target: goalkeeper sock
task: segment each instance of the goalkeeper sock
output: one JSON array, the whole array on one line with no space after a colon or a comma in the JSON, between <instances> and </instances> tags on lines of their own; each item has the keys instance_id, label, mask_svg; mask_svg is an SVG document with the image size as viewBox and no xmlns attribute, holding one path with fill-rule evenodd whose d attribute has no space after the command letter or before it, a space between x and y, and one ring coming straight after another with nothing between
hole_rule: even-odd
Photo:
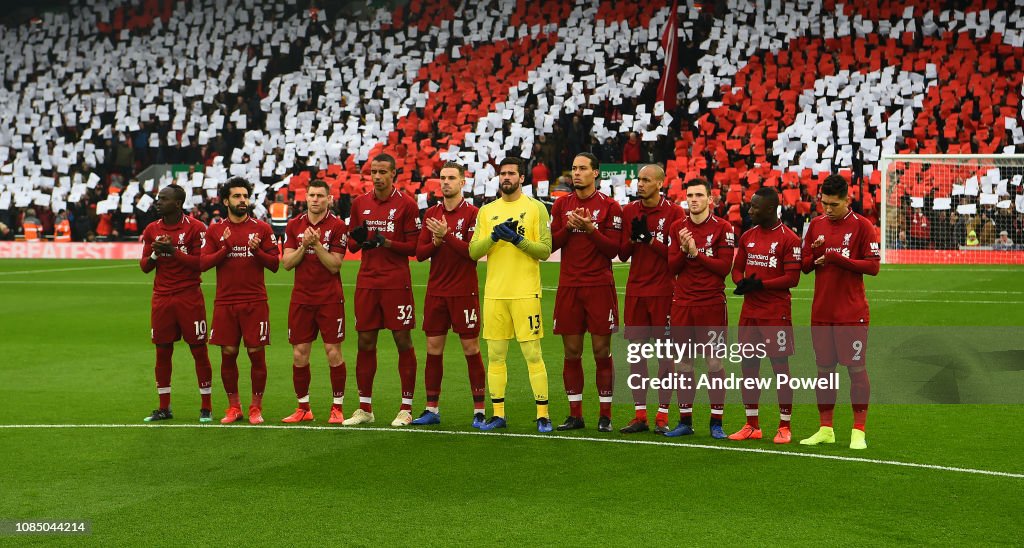
<instances>
[{"instance_id":1,"label":"goalkeeper sock","mask_svg":"<svg viewBox=\"0 0 1024 548\"><path fill-rule=\"evenodd\" d=\"M484 404L485 384L486 374L480 353L466 356L470 384L473 402L474 413L485 413L485 408Z\"/></svg>"},{"instance_id":2,"label":"goalkeeper sock","mask_svg":"<svg viewBox=\"0 0 1024 548\"><path fill-rule=\"evenodd\" d=\"M311 374L308 363L305 367L293 363L293 384L297 399L299 403L299 408L305 410L310 410L308 397L309 395L309 387L311 379Z\"/></svg>"},{"instance_id":3,"label":"goalkeeper sock","mask_svg":"<svg viewBox=\"0 0 1024 548\"><path fill-rule=\"evenodd\" d=\"M329 366L330 379L332 390L332 406L340 410L342 409L344 397L345 385L347 377L347 371L345 362L343 361L339 364Z\"/></svg>"},{"instance_id":4,"label":"goalkeeper sock","mask_svg":"<svg viewBox=\"0 0 1024 548\"><path fill-rule=\"evenodd\" d=\"M584 385L582 359L575 359L565 358L563 362L563 378L564 386L569 402L571 416L581 418L583 414L582 407L582 394Z\"/></svg>"},{"instance_id":5,"label":"goalkeeper sock","mask_svg":"<svg viewBox=\"0 0 1024 548\"><path fill-rule=\"evenodd\" d=\"M488 358L487 381L490 391L494 416L505 417L504 400L507 383L507 371L506 360L508 344L508 340L488 340Z\"/></svg>"},{"instance_id":6,"label":"goalkeeper sock","mask_svg":"<svg viewBox=\"0 0 1024 548\"><path fill-rule=\"evenodd\" d=\"M602 417L611 418L611 412L613 396L614 378L614 371L613 360L611 356L600 358L596 358L596 381L599 398L599 412Z\"/></svg>"},{"instance_id":7,"label":"goalkeeper sock","mask_svg":"<svg viewBox=\"0 0 1024 548\"><path fill-rule=\"evenodd\" d=\"M525 341L520 344L525 360L526 358L531 387L533 391L537 410L537 419L550 417L548 400L549 386L546 368L543 358L539 340Z\"/></svg>"},{"instance_id":8,"label":"goalkeeper sock","mask_svg":"<svg viewBox=\"0 0 1024 548\"><path fill-rule=\"evenodd\" d=\"M156 358L155 373L160 409L168 409L170 405L173 345L158 345L156 348Z\"/></svg>"},{"instance_id":9,"label":"goalkeeper sock","mask_svg":"<svg viewBox=\"0 0 1024 548\"><path fill-rule=\"evenodd\" d=\"M411 348L399 353L398 367L399 369L402 397L400 410L407 410L411 411L413 401L415 386L417 365L415 352L414 348Z\"/></svg>"},{"instance_id":10,"label":"goalkeeper sock","mask_svg":"<svg viewBox=\"0 0 1024 548\"><path fill-rule=\"evenodd\" d=\"M377 368L377 357L376 350L370 351L358 351L356 368L357 384L360 401L360 409L368 413L372 413L372 393L373 383Z\"/></svg>"},{"instance_id":11,"label":"goalkeeper sock","mask_svg":"<svg viewBox=\"0 0 1024 548\"><path fill-rule=\"evenodd\" d=\"M189 346L194 359L201 400L201 410L212 410L211 394L212 390L212 367L209 358L207 346L204 344Z\"/></svg>"},{"instance_id":12,"label":"goalkeeper sock","mask_svg":"<svg viewBox=\"0 0 1024 548\"><path fill-rule=\"evenodd\" d=\"M439 396L441 389L441 385L443 374L443 355L436 355L427 353L424 372L424 380L426 395L426 406L428 410L436 410L438 407Z\"/></svg>"}]
</instances>

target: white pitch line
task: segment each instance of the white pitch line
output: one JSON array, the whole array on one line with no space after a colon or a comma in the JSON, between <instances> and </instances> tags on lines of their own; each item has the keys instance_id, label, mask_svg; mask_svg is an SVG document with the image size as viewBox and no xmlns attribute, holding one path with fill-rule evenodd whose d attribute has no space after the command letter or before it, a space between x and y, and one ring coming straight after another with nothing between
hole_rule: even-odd
<instances>
[{"instance_id":1,"label":"white pitch line","mask_svg":"<svg viewBox=\"0 0 1024 548\"><path fill-rule=\"evenodd\" d=\"M20 271L0 271L0 275L36 274L41 273L59 272L78 271L123 268L134 266L138 268L138 262L128 264L122 264L98 266L86 267L76 267L53 269L24 270Z\"/></svg>"},{"instance_id":2,"label":"white pitch line","mask_svg":"<svg viewBox=\"0 0 1024 548\"><path fill-rule=\"evenodd\" d=\"M0 430L7 429L116 429L120 428L183 429L218 429L224 431L243 429L303 430L345 432L378 432L396 434L423 434L494 437L588 442L699 449L762 454L903 467L990 476L1024 479L1024 473L1017 473L899 461L810 453L804 453L747 447L682 443L669 443L645 440L511 433L493 433L403 428L355 427L350 428L300 425L232 425L219 428L215 425L183 424L165 424L159 425L135 424L0 424Z\"/></svg>"}]
</instances>

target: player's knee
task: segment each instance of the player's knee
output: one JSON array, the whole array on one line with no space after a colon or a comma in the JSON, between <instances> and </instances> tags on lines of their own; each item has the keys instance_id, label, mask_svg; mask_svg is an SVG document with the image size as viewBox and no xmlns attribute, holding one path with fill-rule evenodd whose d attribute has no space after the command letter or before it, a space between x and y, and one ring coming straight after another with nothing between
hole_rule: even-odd
<instances>
[{"instance_id":1,"label":"player's knee","mask_svg":"<svg viewBox=\"0 0 1024 548\"><path fill-rule=\"evenodd\" d=\"M609 357L611 355L610 346L610 337L594 337L592 341L592 348L595 359L601 359Z\"/></svg>"},{"instance_id":2,"label":"player's knee","mask_svg":"<svg viewBox=\"0 0 1024 548\"><path fill-rule=\"evenodd\" d=\"M848 369L848 373L851 377L857 375L858 375L866 371L866 368L863 366L857 366L853 367L849 367Z\"/></svg>"},{"instance_id":3,"label":"player's knee","mask_svg":"<svg viewBox=\"0 0 1024 548\"><path fill-rule=\"evenodd\" d=\"M240 349L236 346L221 346L221 355L232 356L237 355Z\"/></svg>"},{"instance_id":4,"label":"player's knee","mask_svg":"<svg viewBox=\"0 0 1024 548\"><path fill-rule=\"evenodd\" d=\"M413 347L410 331L406 330L402 331L397 331L393 332L393 338L395 342L397 350L400 352L405 352Z\"/></svg>"},{"instance_id":5,"label":"player's knee","mask_svg":"<svg viewBox=\"0 0 1024 548\"><path fill-rule=\"evenodd\" d=\"M442 354L445 346L446 338L438 336L427 337L427 343L426 345L427 353L433 355L438 355Z\"/></svg>"},{"instance_id":6,"label":"player's knee","mask_svg":"<svg viewBox=\"0 0 1024 548\"><path fill-rule=\"evenodd\" d=\"M308 344L293 345L293 363L297 365L302 363L308 364L309 360L311 346Z\"/></svg>"},{"instance_id":7,"label":"player's knee","mask_svg":"<svg viewBox=\"0 0 1024 548\"><path fill-rule=\"evenodd\" d=\"M723 362L718 359L707 359L708 369L710 373L716 373L724 369Z\"/></svg>"},{"instance_id":8,"label":"player's knee","mask_svg":"<svg viewBox=\"0 0 1024 548\"><path fill-rule=\"evenodd\" d=\"M533 364L542 363L543 359L540 342L539 340L534 340L521 343L522 351L527 364Z\"/></svg>"},{"instance_id":9,"label":"player's knee","mask_svg":"<svg viewBox=\"0 0 1024 548\"><path fill-rule=\"evenodd\" d=\"M505 363L507 358L508 344L508 340L487 340L488 356L488 361L492 363Z\"/></svg>"},{"instance_id":10,"label":"player's knee","mask_svg":"<svg viewBox=\"0 0 1024 548\"><path fill-rule=\"evenodd\" d=\"M377 337L377 331L362 331L364 332L359 332L357 342L357 349L361 352L371 352L376 351Z\"/></svg>"},{"instance_id":11,"label":"player's knee","mask_svg":"<svg viewBox=\"0 0 1024 548\"><path fill-rule=\"evenodd\" d=\"M463 349L464 355L468 356L472 356L480 353L480 346L478 338L470 338L468 339L460 339L461 344Z\"/></svg>"},{"instance_id":12,"label":"player's knee","mask_svg":"<svg viewBox=\"0 0 1024 548\"><path fill-rule=\"evenodd\" d=\"M681 373L692 374L694 371L694 363L691 361L681 361L676 368L677 371Z\"/></svg>"},{"instance_id":13,"label":"player's knee","mask_svg":"<svg viewBox=\"0 0 1024 548\"><path fill-rule=\"evenodd\" d=\"M344 358L342 352L340 348L332 350L329 350L325 352L329 365L333 367L339 365L344 362Z\"/></svg>"},{"instance_id":14,"label":"player's knee","mask_svg":"<svg viewBox=\"0 0 1024 548\"><path fill-rule=\"evenodd\" d=\"M257 353L261 351L266 347L262 346L255 346L253 347L246 347L246 349L247 353L252 354Z\"/></svg>"}]
</instances>

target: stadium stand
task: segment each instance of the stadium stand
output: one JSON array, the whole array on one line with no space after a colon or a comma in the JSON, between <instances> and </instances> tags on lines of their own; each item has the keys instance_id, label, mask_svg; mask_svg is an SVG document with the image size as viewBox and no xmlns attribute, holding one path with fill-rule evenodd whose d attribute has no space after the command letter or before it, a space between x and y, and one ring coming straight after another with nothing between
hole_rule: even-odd
<instances>
[{"instance_id":1,"label":"stadium stand","mask_svg":"<svg viewBox=\"0 0 1024 548\"><path fill-rule=\"evenodd\" d=\"M668 197L681 201L683 181L701 174L713 182L718 214L744 226L748 199L762 185L779 187L784 201L783 220L798 231L815 211L817 186L831 172L850 177L855 208L877 219L881 199L879 161L887 153L1024 153L1024 132L1020 109L1024 56L1024 20L1012 2L984 1L845 4L834 2L596 2L501 0L484 3L423 0L351 12L351 2L108 1L57 5L26 20L6 20L0 33L0 221L21 237L26 209L34 207L44 236L53 235L56 212L68 211L73 240L134 239L154 216L149 205L160 181L139 176L151 164L185 165L162 177L188 182L197 215L206 223L224 215L213 191L218 183L236 174L257 183L257 215L264 217L275 193L285 194L298 214L310 179L328 180L344 215L349 196L367 188L362 166L371 155L387 150L399 159L397 186L419 197L421 209L435 202L438 166L448 159L466 164L478 203L496 195L493 162L510 153L529 158L531 173L548 174L551 186L534 184L533 193L549 194L577 151L594 152L605 164L661 162L668 174ZM1024 242L1024 202L1019 179L1000 186L999 203L965 219L924 208L931 225L955 224L952 234L912 245L951 246L963 244L970 229L991 244L1002 229L1013 242ZM887 195L891 205L932 194L947 197L951 178L930 173L898 181ZM603 188L620 200L629 199L629 180L613 176ZM914 206L897 222L913 224ZM663 84L678 91L658 99ZM975 197L959 195L954 207Z\"/></svg>"}]
</instances>

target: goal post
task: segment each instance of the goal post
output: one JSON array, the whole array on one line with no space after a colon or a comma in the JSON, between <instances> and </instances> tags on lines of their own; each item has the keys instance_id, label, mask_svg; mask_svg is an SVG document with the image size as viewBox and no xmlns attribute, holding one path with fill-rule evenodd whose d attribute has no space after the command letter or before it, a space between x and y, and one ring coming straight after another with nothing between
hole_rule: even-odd
<instances>
[{"instance_id":1,"label":"goal post","mask_svg":"<svg viewBox=\"0 0 1024 548\"><path fill-rule=\"evenodd\" d=\"M979 154L897 154L883 156L878 165L881 175L879 224L882 262L888 264L1024 264L1024 154L983 155Z\"/></svg>"}]
</instances>

